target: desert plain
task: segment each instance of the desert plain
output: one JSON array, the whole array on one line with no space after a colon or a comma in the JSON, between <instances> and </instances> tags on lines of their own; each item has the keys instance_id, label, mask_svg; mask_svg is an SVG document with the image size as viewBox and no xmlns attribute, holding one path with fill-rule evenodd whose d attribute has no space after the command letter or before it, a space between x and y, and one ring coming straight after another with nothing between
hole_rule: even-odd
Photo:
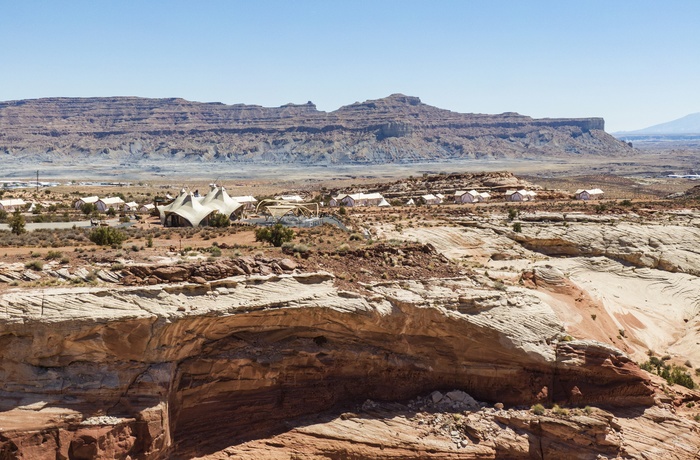
<instances>
[{"instance_id":1,"label":"desert plain","mask_svg":"<svg viewBox=\"0 0 700 460\"><path fill-rule=\"evenodd\" d=\"M17 234L2 232L0 272L0 322L2 393L0 452L6 458L285 458L695 458L700 450L700 393L695 389L700 382L699 194L692 180L667 177L690 169L681 153L643 152L636 160L447 162L374 167L303 168L286 165L217 167L205 164L162 165L157 175L136 166L77 172L55 168L41 178L61 182L53 188L7 190L4 195L44 203L39 212L24 212L28 230L37 219L47 228ZM165 228L156 214L84 215L72 205L81 196L118 194L142 204L183 189L205 191L214 180L231 194L264 197L298 194L308 201L322 202L339 193L381 191L395 206L320 208L343 224L294 229L293 240L279 248L255 239L256 227L239 218L226 227ZM119 244L97 245L90 240L90 217L116 228L127 238ZM451 193L473 189L492 191L491 201L473 204L450 203ZM538 199L521 203L505 202L504 189L535 189ZM429 193L445 193L444 204L404 206L405 201ZM603 188L604 198L586 202L572 198L576 188ZM8 179L33 179L26 163L7 165ZM54 220L68 220L69 228L51 228ZM122 184L109 187L94 184L102 180Z\"/></svg>"}]
</instances>

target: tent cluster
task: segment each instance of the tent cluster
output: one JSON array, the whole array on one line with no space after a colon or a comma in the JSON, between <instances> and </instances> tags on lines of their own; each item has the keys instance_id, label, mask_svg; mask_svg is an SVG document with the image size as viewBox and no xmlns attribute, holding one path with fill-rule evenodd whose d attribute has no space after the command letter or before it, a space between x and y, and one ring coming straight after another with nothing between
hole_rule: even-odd
<instances>
[{"instance_id":1,"label":"tent cluster","mask_svg":"<svg viewBox=\"0 0 700 460\"><path fill-rule=\"evenodd\" d=\"M380 193L358 193L354 194L341 194L335 197L330 200L330 206L346 206L350 207L363 206L375 206L386 207L390 205Z\"/></svg>"},{"instance_id":2,"label":"tent cluster","mask_svg":"<svg viewBox=\"0 0 700 460\"><path fill-rule=\"evenodd\" d=\"M120 210L126 203L119 197L111 197L101 198L101 199L97 196L89 196L87 197L83 197L77 200L74 204L75 209L81 209L82 206L86 204L93 204L97 210L101 212L105 212L111 208L115 210ZM131 203L135 205L137 203Z\"/></svg>"},{"instance_id":3,"label":"tent cluster","mask_svg":"<svg viewBox=\"0 0 700 460\"><path fill-rule=\"evenodd\" d=\"M229 196L224 187L212 186L210 191L205 197L197 197L191 192L182 189L179 195L170 204L157 207L160 215L161 222L164 226L175 227L191 226L194 227L208 225L210 217L218 213L225 215L230 219L233 214L244 206Z\"/></svg>"}]
</instances>

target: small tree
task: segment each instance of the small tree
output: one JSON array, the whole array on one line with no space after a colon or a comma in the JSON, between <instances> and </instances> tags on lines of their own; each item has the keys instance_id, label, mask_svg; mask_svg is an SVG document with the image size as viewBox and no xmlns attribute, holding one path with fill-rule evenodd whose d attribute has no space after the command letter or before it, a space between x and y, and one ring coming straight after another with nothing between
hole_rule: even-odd
<instances>
[{"instance_id":1,"label":"small tree","mask_svg":"<svg viewBox=\"0 0 700 460\"><path fill-rule=\"evenodd\" d=\"M213 227L224 228L230 226L230 221L228 216L224 214L216 212L209 219L209 226Z\"/></svg>"},{"instance_id":2,"label":"small tree","mask_svg":"<svg viewBox=\"0 0 700 460\"><path fill-rule=\"evenodd\" d=\"M9 221L10 228L12 233L18 235L22 234L26 232L25 225L25 218L21 213L19 209L16 209Z\"/></svg>"},{"instance_id":3,"label":"small tree","mask_svg":"<svg viewBox=\"0 0 700 460\"><path fill-rule=\"evenodd\" d=\"M275 224L270 228L266 227L262 227L255 230L255 241L267 242L276 247L281 247L283 243L291 241L294 236L293 230L285 227L281 224Z\"/></svg>"},{"instance_id":4,"label":"small tree","mask_svg":"<svg viewBox=\"0 0 700 460\"><path fill-rule=\"evenodd\" d=\"M523 232L522 231L522 226L520 222L515 222L512 227L514 232L519 233Z\"/></svg>"},{"instance_id":5,"label":"small tree","mask_svg":"<svg viewBox=\"0 0 700 460\"><path fill-rule=\"evenodd\" d=\"M97 210L95 205L92 203L83 203L80 208L81 212L87 216L88 215L89 215Z\"/></svg>"},{"instance_id":6,"label":"small tree","mask_svg":"<svg viewBox=\"0 0 700 460\"><path fill-rule=\"evenodd\" d=\"M123 233L116 229L111 227L100 227L93 229L89 235L89 239L94 243L100 245L119 245L127 239L127 236Z\"/></svg>"}]
</instances>

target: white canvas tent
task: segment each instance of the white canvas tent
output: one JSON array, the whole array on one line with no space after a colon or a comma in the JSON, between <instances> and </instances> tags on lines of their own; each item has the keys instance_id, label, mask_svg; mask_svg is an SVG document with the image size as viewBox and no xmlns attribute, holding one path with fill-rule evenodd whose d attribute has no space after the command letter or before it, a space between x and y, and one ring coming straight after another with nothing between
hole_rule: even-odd
<instances>
[{"instance_id":1,"label":"white canvas tent","mask_svg":"<svg viewBox=\"0 0 700 460\"><path fill-rule=\"evenodd\" d=\"M427 205L436 205L442 203L441 199L435 195L432 194L422 195L421 197Z\"/></svg>"},{"instance_id":2,"label":"white canvas tent","mask_svg":"<svg viewBox=\"0 0 700 460\"><path fill-rule=\"evenodd\" d=\"M231 196L232 199L237 202L243 205L245 210L250 210L255 209L256 203L258 203L258 200L253 196Z\"/></svg>"},{"instance_id":3,"label":"white canvas tent","mask_svg":"<svg viewBox=\"0 0 700 460\"><path fill-rule=\"evenodd\" d=\"M88 197L84 197L77 200L74 205L75 209L79 209L85 204L96 204L100 197L96 196L90 196Z\"/></svg>"},{"instance_id":4,"label":"white canvas tent","mask_svg":"<svg viewBox=\"0 0 700 460\"><path fill-rule=\"evenodd\" d=\"M377 206L385 198L379 193L371 193L367 194L363 193L355 193L357 194L346 195L341 201L342 204L349 207L362 206Z\"/></svg>"},{"instance_id":5,"label":"white canvas tent","mask_svg":"<svg viewBox=\"0 0 700 460\"><path fill-rule=\"evenodd\" d=\"M329 202L329 206L334 207L340 206L342 204L342 200L348 195L346 194L340 194L335 197L331 197L330 201Z\"/></svg>"},{"instance_id":6,"label":"white canvas tent","mask_svg":"<svg viewBox=\"0 0 700 460\"><path fill-rule=\"evenodd\" d=\"M283 201L295 203L300 203L304 202L304 200L301 196L297 195L284 195L275 197L277 199Z\"/></svg>"},{"instance_id":7,"label":"white canvas tent","mask_svg":"<svg viewBox=\"0 0 700 460\"><path fill-rule=\"evenodd\" d=\"M505 193L507 201L529 201L534 199L537 194L533 191L523 189L515 191L510 190Z\"/></svg>"},{"instance_id":8,"label":"white canvas tent","mask_svg":"<svg viewBox=\"0 0 700 460\"><path fill-rule=\"evenodd\" d=\"M455 203L474 203L479 201L479 193L474 190L469 191L459 191L455 192Z\"/></svg>"},{"instance_id":9,"label":"white canvas tent","mask_svg":"<svg viewBox=\"0 0 700 460\"><path fill-rule=\"evenodd\" d=\"M581 200L586 200L597 199L601 197L604 192L600 189L597 188L593 189L580 189L575 192L576 199Z\"/></svg>"},{"instance_id":10,"label":"white canvas tent","mask_svg":"<svg viewBox=\"0 0 700 460\"><path fill-rule=\"evenodd\" d=\"M125 202L119 197L109 197L98 200L95 205L99 212L104 212L112 208L116 210L119 210L121 206Z\"/></svg>"},{"instance_id":11,"label":"white canvas tent","mask_svg":"<svg viewBox=\"0 0 700 460\"><path fill-rule=\"evenodd\" d=\"M0 200L0 210L3 210L7 212L13 212L17 209L26 206L27 203L22 199L18 198L13 199Z\"/></svg>"}]
</instances>

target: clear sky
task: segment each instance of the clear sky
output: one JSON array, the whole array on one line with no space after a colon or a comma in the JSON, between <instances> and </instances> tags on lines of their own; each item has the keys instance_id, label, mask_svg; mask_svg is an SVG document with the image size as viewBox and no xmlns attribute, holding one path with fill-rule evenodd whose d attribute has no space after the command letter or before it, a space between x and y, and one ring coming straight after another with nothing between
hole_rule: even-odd
<instances>
[{"instance_id":1,"label":"clear sky","mask_svg":"<svg viewBox=\"0 0 700 460\"><path fill-rule=\"evenodd\" d=\"M605 117L607 132L643 128L700 111L700 1L592 0L579 1L477 0L432 1L394 0L282 0L278 1L190 0L101 0L69 1L0 0L0 101L59 96L114 96L179 97L196 101L257 104L267 106L314 101L320 110L332 111L346 104L401 93L420 97L424 103L460 112L497 113L511 111L535 117Z\"/></svg>"}]
</instances>

